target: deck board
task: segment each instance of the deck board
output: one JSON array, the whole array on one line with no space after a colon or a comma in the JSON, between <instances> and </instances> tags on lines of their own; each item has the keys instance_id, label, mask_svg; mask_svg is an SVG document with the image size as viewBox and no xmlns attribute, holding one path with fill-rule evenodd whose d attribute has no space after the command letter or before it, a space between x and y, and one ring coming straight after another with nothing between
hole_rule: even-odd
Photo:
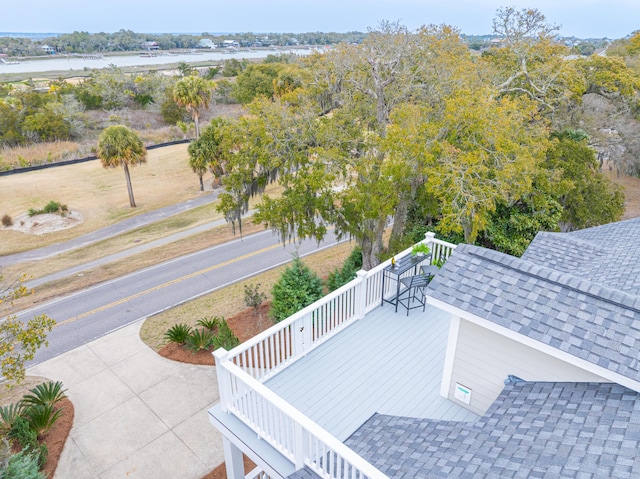
<instances>
[{"instance_id":1,"label":"deck board","mask_svg":"<svg viewBox=\"0 0 640 479\"><path fill-rule=\"evenodd\" d=\"M381 414L450 420L472 421L478 419L476 415L439 395L449 324L449 314L428 305L425 312L420 309L412 310L407 318L405 309L394 313L394 306L386 305L372 311L364 318L344 330L279 374L267 381L266 386L343 442L363 423L376 412Z\"/></svg>"}]
</instances>

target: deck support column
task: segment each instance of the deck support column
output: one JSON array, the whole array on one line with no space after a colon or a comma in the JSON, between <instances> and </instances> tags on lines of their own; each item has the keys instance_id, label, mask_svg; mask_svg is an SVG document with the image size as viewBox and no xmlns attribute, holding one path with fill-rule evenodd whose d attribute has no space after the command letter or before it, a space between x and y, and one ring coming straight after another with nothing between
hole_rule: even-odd
<instances>
[{"instance_id":1,"label":"deck support column","mask_svg":"<svg viewBox=\"0 0 640 479\"><path fill-rule=\"evenodd\" d=\"M243 455L241 450L225 437L223 435L223 447L226 467L227 479L245 479L243 459Z\"/></svg>"},{"instance_id":2,"label":"deck support column","mask_svg":"<svg viewBox=\"0 0 640 479\"><path fill-rule=\"evenodd\" d=\"M461 318L452 314L450 322L447 346L445 356L441 386L440 395L445 398L449 399L452 380L453 370Z\"/></svg>"}]
</instances>

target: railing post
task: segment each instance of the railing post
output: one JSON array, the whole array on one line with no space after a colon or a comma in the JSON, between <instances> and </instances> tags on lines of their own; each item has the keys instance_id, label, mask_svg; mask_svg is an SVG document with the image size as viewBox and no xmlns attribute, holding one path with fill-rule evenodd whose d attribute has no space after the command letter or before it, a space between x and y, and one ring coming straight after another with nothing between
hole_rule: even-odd
<instances>
[{"instance_id":1,"label":"railing post","mask_svg":"<svg viewBox=\"0 0 640 479\"><path fill-rule=\"evenodd\" d=\"M440 258L436 257L436 249L434 243L433 245L433 241L435 238L435 233L433 232L426 232L425 235L425 239L421 242L424 242L429 248L431 252L431 259L430 264L436 264L436 261Z\"/></svg>"},{"instance_id":2,"label":"railing post","mask_svg":"<svg viewBox=\"0 0 640 479\"><path fill-rule=\"evenodd\" d=\"M356 280L360 282L355 289L356 293L356 316L359 320L365 316L367 307L367 280L368 272L364 270L359 270L356 274Z\"/></svg>"},{"instance_id":3,"label":"railing post","mask_svg":"<svg viewBox=\"0 0 640 479\"><path fill-rule=\"evenodd\" d=\"M307 445L308 445L308 434L300 423L295 422L294 427L294 452L295 466L296 470L302 469L305 465L305 460L309 453Z\"/></svg>"},{"instance_id":4,"label":"railing post","mask_svg":"<svg viewBox=\"0 0 640 479\"><path fill-rule=\"evenodd\" d=\"M215 361L218 384L220 403L223 412L228 412L228 405L231 400L231 386L230 382L231 380L229 372L222 366L223 361L227 361L228 353L224 348L218 348L213 354Z\"/></svg>"},{"instance_id":5,"label":"railing post","mask_svg":"<svg viewBox=\"0 0 640 479\"><path fill-rule=\"evenodd\" d=\"M313 326L312 319L312 313L308 313L291 325L293 332L294 343L293 344L293 351L295 356L304 355L311 345L312 341L312 330Z\"/></svg>"}]
</instances>

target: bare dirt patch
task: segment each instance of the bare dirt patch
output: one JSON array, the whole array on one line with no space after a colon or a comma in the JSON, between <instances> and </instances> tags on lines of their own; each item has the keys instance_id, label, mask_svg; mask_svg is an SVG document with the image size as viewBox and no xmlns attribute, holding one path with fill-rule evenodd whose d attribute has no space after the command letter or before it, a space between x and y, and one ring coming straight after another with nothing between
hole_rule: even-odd
<instances>
[{"instance_id":1,"label":"bare dirt patch","mask_svg":"<svg viewBox=\"0 0 640 479\"><path fill-rule=\"evenodd\" d=\"M85 219L80 212L76 210L70 210L63 215L49 213L30 216L26 213L21 214L16 217L12 226L2 229L9 229L31 235L43 235L74 227L82 223Z\"/></svg>"},{"instance_id":2,"label":"bare dirt patch","mask_svg":"<svg viewBox=\"0 0 640 479\"><path fill-rule=\"evenodd\" d=\"M640 178L619 174L621 175L616 174L615 169L612 170L605 165L603 169L604 174L613 182L623 187L626 201L623 219L629 219L637 217L640 217Z\"/></svg>"},{"instance_id":3,"label":"bare dirt patch","mask_svg":"<svg viewBox=\"0 0 640 479\"><path fill-rule=\"evenodd\" d=\"M62 415L54 425L50 431L44 436L42 440L47 446L48 453L46 462L44 466L43 471L48 478L53 478L63 449L72 427L74 419L74 408L72 402L67 398L58 403L54 408L62 410Z\"/></svg>"}]
</instances>

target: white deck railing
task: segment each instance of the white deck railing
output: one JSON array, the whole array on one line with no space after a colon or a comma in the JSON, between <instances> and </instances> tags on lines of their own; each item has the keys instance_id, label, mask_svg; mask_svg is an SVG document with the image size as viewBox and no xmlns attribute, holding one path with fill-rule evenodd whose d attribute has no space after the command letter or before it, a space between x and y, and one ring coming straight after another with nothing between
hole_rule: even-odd
<instances>
[{"instance_id":1,"label":"white deck railing","mask_svg":"<svg viewBox=\"0 0 640 479\"><path fill-rule=\"evenodd\" d=\"M385 282L383 289L383 269L390 264L389 260L368 271L359 271L354 280L302 310L228 352L221 348L215 352L221 406L223 411L232 413L299 468L307 465L323 478L345 477L350 478L386 478L386 476L263 385L266 380L290 365L350 324L364 317L366 313L380 305L383 298L396 293L396 284L392 281ZM431 248L431 261L449 257L456 246L434 238L432 233L427 233L424 242ZM412 252L409 248L396 256L400 258Z\"/></svg>"},{"instance_id":2,"label":"white deck railing","mask_svg":"<svg viewBox=\"0 0 640 479\"><path fill-rule=\"evenodd\" d=\"M220 396L228 398L223 404L223 410L232 413L258 434L260 438L266 441L294 464L297 470L307 466L321 477L331 479L343 478L362 479L389 479L382 473L364 459L258 381L247 374L225 358L226 354L225 350L219 350L214 353L216 359Z\"/></svg>"}]
</instances>

